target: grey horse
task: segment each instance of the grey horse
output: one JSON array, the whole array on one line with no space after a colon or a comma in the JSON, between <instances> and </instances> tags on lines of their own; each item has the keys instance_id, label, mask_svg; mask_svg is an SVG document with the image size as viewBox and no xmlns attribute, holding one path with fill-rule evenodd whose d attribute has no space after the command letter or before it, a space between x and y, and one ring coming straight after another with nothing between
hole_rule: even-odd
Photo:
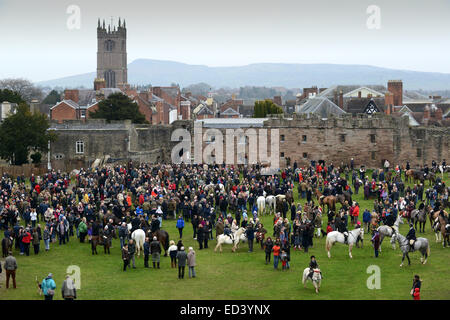
<instances>
[{"instance_id":1,"label":"grey horse","mask_svg":"<svg viewBox=\"0 0 450 320\"><path fill-rule=\"evenodd\" d=\"M404 223L402 218L400 214L398 214L395 222L393 227L392 227L385 225L378 227L377 231L379 232L380 236L380 244L379 248L381 253L381 245L383 241L383 240L386 236L391 237L392 237L393 233L397 231L398 233L399 229L399 225ZM395 251L395 241L391 241L392 246Z\"/></svg>"},{"instance_id":2,"label":"grey horse","mask_svg":"<svg viewBox=\"0 0 450 320\"><path fill-rule=\"evenodd\" d=\"M411 251L420 251L422 256L421 255L421 260L422 264L425 264L430 254L430 248L429 244L428 239L420 237L421 238L417 238ZM410 259L408 253L410 250L409 240L398 232L395 232L392 237L392 241L398 240L399 245L401 250L403 254L401 266L402 268L405 257L406 256L408 260L408 265L410 265Z\"/></svg>"},{"instance_id":3,"label":"grey horse","mask_svg":"<svg viewBox=\"0 0 450 320\"><path fill-rule=\"evenodd\" d=\"M417 229L417 224L419 221L419 232L425 232L425 227L427 216L426 212L424 209L420 210L418 209L414 209L411 213L411 219L414 223L416 231Z\"/></svg>"}]
</instances>

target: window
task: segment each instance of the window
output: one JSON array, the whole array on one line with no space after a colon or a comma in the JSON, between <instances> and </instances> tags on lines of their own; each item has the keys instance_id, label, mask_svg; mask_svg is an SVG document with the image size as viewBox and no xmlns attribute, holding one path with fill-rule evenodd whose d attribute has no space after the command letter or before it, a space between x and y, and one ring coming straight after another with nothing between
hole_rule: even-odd
<instances>
[{"instance_id":1,"label":"window","mask_svg":"<svg viewBox=\"0 0 450 320\"><path fill-rule=\"evenodd\" d=\"M302 141L305 142L307 141L307 136L306 135L302 135Z\"/></svg>"},{"instance_id":2,"label":"window","mask_svg":"<svg viewBox=\"0 0 450 320\"><path fill-rule=\"evenodd\" d=\"M373 151L371 153L371 160L376 160L376 153L377 152Z\"/></svg>"},{"instance_id":3,"label":"window","mask_svg":"<svg viewBox=\"0 0 450 320\"><path fill-rule=\"evenodd\" d=\"M307 153L303 153L303 158L307 158L308 156L308 154Z\"/></svg>"},{"instance_id":4,"label":"window","mask_svg":"<svg viewBox=\"0 0 450 320\"><path fill-rule=\"evenodd\" d=\"M284 152L281 152L281 157L284 158Z\"/></svg>"},{"instance_id":5,"label":"window","mask_svg":"<svg viewBox=\"0 0 450 320\"><path fill-rule=\"evenodd\" d=\"M285 135L281 135L281 139L280 137L282 143L283 142L285 141Z\"/></svg>"},{"instance_id":6,"label":"window","mask_svg":"<svg viewBox=\"0 0 450 320\"><path fill-rule=\"evenodd\" d=\"M417 150L417 158L423 157L422 156L422 151L419 147Z\"/></svg>"},{"instance_id":7,"label":"window","mask_svg":"<svg viewBox=\"0 0 450 320\"><path fill-rule=\"evenodd\" d=\"M374 134L370 134L370 139L371 143L375 143L376 141L376 135Z\"/></svg>"},{"instance_id":8,"label":"window","mask_svg":"<svg viewBox=\"0 0 450 320\"><path fill-rule=\"evenodd\" d=\"M85 118L86 116L86 110L81 110L80 112L80 116L81 118Z\"/></svg>"},{"instance_id":9,"label":"window","mask_svg":"<svg viewBox=\"0 0 450 320\"><path fill-rule=\"evenodd\" d=\"M84 142L82 141L77 141L76 144L76 153L79 154L84 154Z\"/></svg>"},{"instance_id":10,"label":"window","mask_svg":"<svg viewBox=\"0 0 450 320\"><path fill-rule=\"evenodd\" d=\"M346 139L345 134L341 134L340 136L340 140L341 142L345 142Z\"/></svg>"}]
</instances>

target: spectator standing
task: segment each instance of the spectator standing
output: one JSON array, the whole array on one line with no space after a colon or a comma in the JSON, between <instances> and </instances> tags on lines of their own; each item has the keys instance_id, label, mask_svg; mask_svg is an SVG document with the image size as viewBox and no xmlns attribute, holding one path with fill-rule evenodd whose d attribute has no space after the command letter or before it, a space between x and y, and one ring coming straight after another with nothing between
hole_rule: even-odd
<instances>
[{"instance_id":1,"label":"spectator standing","mask_svg":"<svg viewBox=\"0 0 450 320\"><path fill-rule=\"evenodd\" d=\"M191 278L191 275L194 279L196 276L195 270L196 262L195 252L192 247L189 247L189 252L187 256L187 260L189 271L189 278Z\"/></svg>"},{"instance_id":2,"label":"spectator standing","mask_svg":"<svg viewBox=\"0 0 450 320\"><path fill-rule=\"evenodd\" d=\"M56 285L52 277L53 277L53 274L52 273L48 273L50 274L42 281L41 288L43 292L46 301L47 300L53 300L53 298L55 293Z\"/></svg>"},{"instance_id":3,"label":"spectator standing","mask_svg":"<svg viewBox=\"0 0 450 320\"><path fill-rule=\"evenodd\" d=\"M65 300L72 300L76 299L76 290L75 285L73 281L69 275L66 275L66 277L65 282L64 280L61 288L62 296L62 298Z\"/></svg>"},{"instance_id":4,"label":"spectator standing","mask_svg":"<svg viewBox=\"0 0 450 320\"><path fill-rule=\"evenodd\" d=\"M178 268L178 278L180 279L184 279L185 268L187 259L187 255L185 251L184 252L184 247L182 247L181 246L180 251L177 252Z\"/></svg>"},{"instance_id":5,"label":"spectator standing","mask_svg":"<svg viewBox=\"0 0 450 320\"><path fill-rule=\"evenodd\" d=\"M18 267L17 262L15 256L14 258L11 251L9 251L7 256L5 260L4 267L6 275L6 289L10 288L9 287L9 282L10 278L12 278L13 288L16 289L16 271Z\"/></svg>"}]
</instances>

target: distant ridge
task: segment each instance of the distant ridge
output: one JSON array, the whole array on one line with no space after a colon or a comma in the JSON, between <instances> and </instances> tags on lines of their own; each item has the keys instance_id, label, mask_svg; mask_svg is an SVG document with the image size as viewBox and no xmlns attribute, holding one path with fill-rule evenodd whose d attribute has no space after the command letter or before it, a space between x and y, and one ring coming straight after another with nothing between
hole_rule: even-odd
<instances>
[{"instance_id":1,"label":"distant ridge","mask_svg":"<svg viewBox=\"0 0 450 320\"><path fill-rule=\"evenodd\" d=\"M379 84L386 85L388 80L395 79L403 80L404 88L411 90L423 89L428 90L450 89L450 74L430 72L423 72L391 69L365 65L312 64L257 63L243 66L221 67L210 67L202 65L191 65L178 62L147 59L138 59L128 65L128 80L130 84L151 84L155 86L165 86L176 83L183 87L196 83L205 82L216 88L223 87L237 88L243 86L256 86L298 88L314 86L327 87L338 84L346 85L361 84ZM58 86L70 88L83 86L87 88L92 88L96 73L94 72L45 81L37 83L43 86Z\"/></svg>"}]
</instances>

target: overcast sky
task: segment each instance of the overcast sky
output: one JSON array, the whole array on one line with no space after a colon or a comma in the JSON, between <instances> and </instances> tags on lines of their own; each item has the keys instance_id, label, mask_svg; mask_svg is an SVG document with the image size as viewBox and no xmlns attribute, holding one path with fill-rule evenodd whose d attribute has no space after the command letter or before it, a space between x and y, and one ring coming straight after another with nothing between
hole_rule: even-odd
<instances>
[{"instance_id":1,"label":"overcast sky","mask_svg":"<svg viewBox=\"0 0 450 320\"><path fill-rule=\"evenodd\" d=\"M96 30L98 17L117 22L118 16L126 18L128 33L128 62L141 58L168 60L213 66L229 66L263 62L362 64L399 69L450 73L450 0L276 0L174 0L168 1L140 0L117 1L91 0L38 0L0 0L0 78L11 77L23 77L35 81L47 80L96 70ZM370 15L366 12L370 4L380 7L381 29L368 29L367 24ZM71 4L80 7L80 29L69 29L66 24L71 15L66 12Z\"/></svg>"}]
</instances>

